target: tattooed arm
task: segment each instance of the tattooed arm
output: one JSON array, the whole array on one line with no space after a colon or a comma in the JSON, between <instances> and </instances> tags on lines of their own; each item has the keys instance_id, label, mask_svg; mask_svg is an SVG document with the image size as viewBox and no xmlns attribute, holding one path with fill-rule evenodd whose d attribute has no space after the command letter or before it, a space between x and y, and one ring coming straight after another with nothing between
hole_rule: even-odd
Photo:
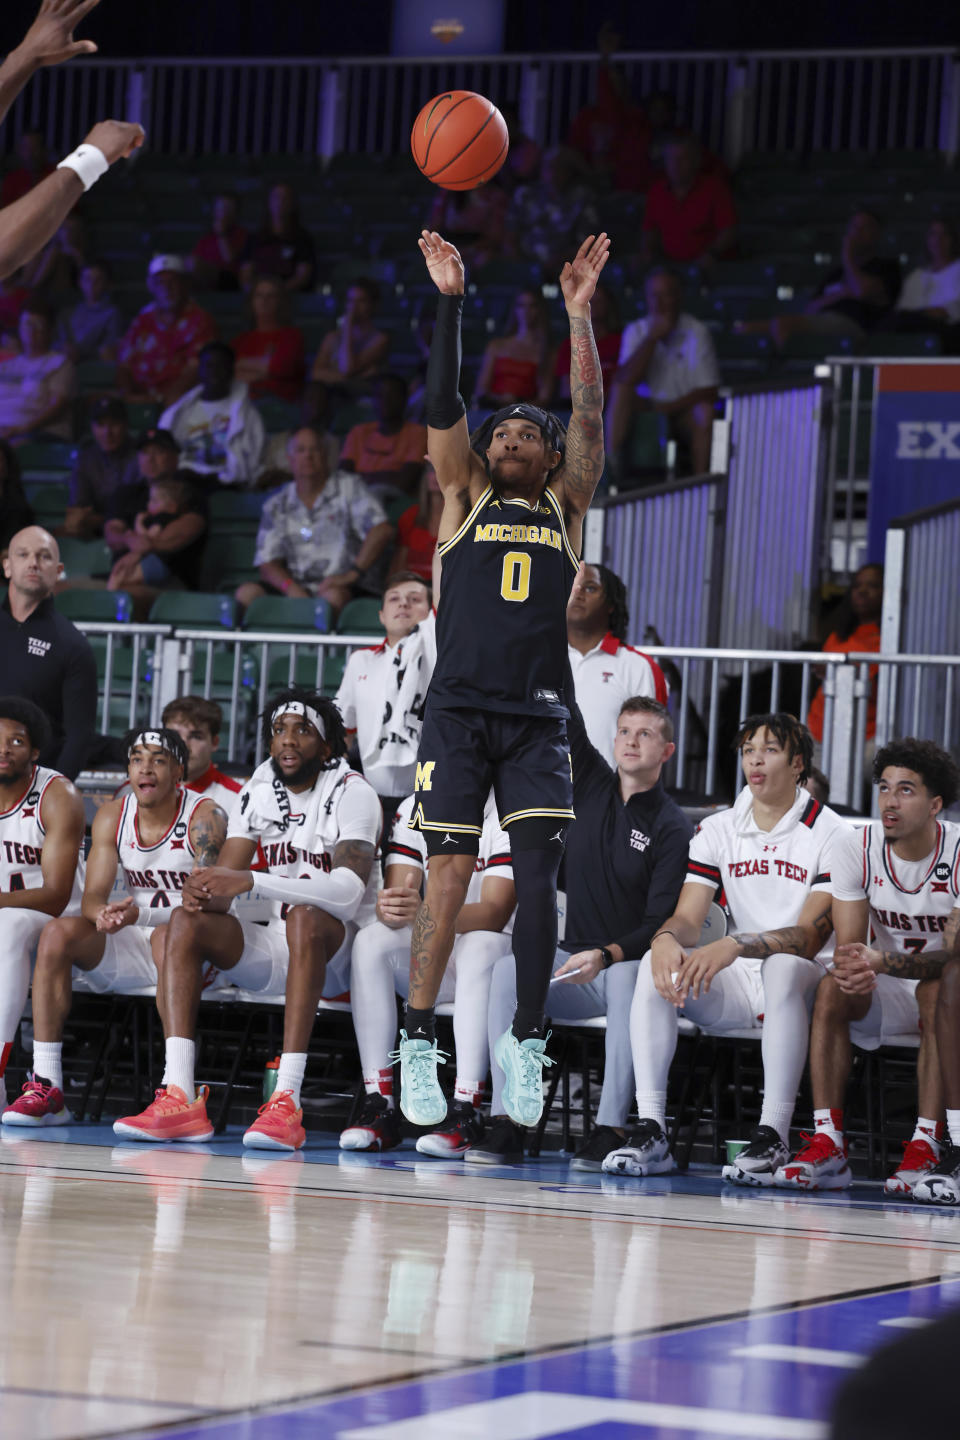
<instances>
[{"instance_id":1,"label":"tattooed arm","mask_svg":"<svg viewBox=\"0 0 960 1440\"><path fill-rule=\"evenodd\" d=\"M729 935L687 954L679 967L675 987L678 999L673 1002L682 1006L688 995L695 999L708 992L712 978L739 958L765 959L777 954L792 954L812 959L827 941L832 931L830 915L831 896L825 892L813 892L807 896L796 925L766 932Z\"/></svg>"},{"instance_id":2,"label":"tattooed arm","mask_svg":"<svg viewBox=\"0 0 960 1440\"><path fill-rule=\"evenodd\" d=\"M584 241L572 263L568 262L561 273L560 281L570 325L571 353L570 385L572 416L568 429L565 458L557 480L557 488L573 526L572 543L579 549L579 523L589 506L603 470L604 456L602 410L604 401L602 377L591 320L590 303L600 274L608 258L610 241L604 232Z\"/></svg>"},{"instance_id":3,"label":"tattooed arm","mask_svg":"<svg viewBox=\"0 0 960 1440\"><path fill-rule=\"evenodd\" d=\"M882 951L858 942L838 946L835 961L835 975L841 987L853 993L861 993L873 987L875 974L881 973L912 980L938 979L947 963L960 958L960 908L954 908L947 920L943 932L943 948L935 950L907 951Z\"/></svg>"},{"instance_id":4,"label":"tattooed arm","mask_svg":"<svg viewBox=\"0 0 960 1440\"><path fill-rule=\"evenodd\" d=\"M332 859L332 869L346 868L358 876L364 885L369 879L376 853L376 846L369 841L357 839L340 840L335 847Z\"/></svg>"},{"instance_id":5,"label":"tattooed arm","mask_svg":"<svg viewBox=\"0 0 960 1440\"><path fill-rule=\"evenodd\" d=\"M227 814L216 802L210 800L202 803L196 807L190 822L189 833L190 842L195 854L195 869L213 867L218 860L227 835Z\"/></svg>"}]
</instances>

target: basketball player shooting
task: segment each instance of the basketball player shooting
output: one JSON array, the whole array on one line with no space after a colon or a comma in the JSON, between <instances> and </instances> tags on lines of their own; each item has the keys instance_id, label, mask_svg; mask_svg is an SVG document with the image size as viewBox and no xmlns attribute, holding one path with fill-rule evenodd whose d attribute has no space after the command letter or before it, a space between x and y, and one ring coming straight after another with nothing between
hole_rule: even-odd
<instances>
[{"instance_id":1,"label":"basketball player shooting","mask_svg":"<svg viewBox=\"0 0 960 1440\"><path fill-rule=\"evenodd\" d=\"M557 942L556 881L568 823L573 819L571 773L563 692L567 662L566 605L579 562L584 517L603 469L602 382L589 306L610 248L606 233L588 237L559 277L570 326L572 419L566 432L555 416L528 403L511 404L487 419L471 438L459 386L464 267L457 249L435 232L424 231L419 245L440 296L427 373L428 446L444 501L437 546L443 569L443 595L437 611L437 661L427 698L418 760L413 825L424 833L430 861L426 889L412 935L409 996L400 1037L401 1109L415 1125L437 1125L448 1109L437 1076L434 1007L478 851L485 799L492 783L502 824L510 836L518 904L513 937L518 1003L513 1025L496 1043L495 1055L505 1074L504 1104L518 1125L535 1125L542 1111L542 1069L547 1064L544 1010Z\"/></svg>"}]
</instances>

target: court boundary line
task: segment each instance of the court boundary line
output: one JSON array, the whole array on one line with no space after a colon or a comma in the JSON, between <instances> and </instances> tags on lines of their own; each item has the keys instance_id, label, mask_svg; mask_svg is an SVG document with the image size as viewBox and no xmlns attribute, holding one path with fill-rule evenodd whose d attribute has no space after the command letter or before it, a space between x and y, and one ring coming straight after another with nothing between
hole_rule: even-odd
<instances>
[{"instance_id":1,"label":"court boundary line","mask_svg":"<svg viewBox=\"0 0 960 1440\"><path fill-rule=\"evenodd\" d=\"M430 1379L454 1379L461 1375L472 1375L504 1365L526 1362L689 1331L714 1329L725 1324L839 1304L880 1295L930 1288L946 1283L960 1282L960 1276L937 1276L856 1289L814 1299L785 1302L756 1309L744 1309L699 1320L670 1322L620 1334L581 1341L554 1342L528 1351L517 1351L464 1365L453 1364L409 1373L390 1380L342 1387L284 1401L270 1401L261 1406L251 1406L198 1416L194 1429L203 1431L226 1421L253 1419L308 1409L312 1406L384 1391ZM149 1440L194 1423L189 1416L134 1432L128 1431L104 1431L83 1440L110 1440L114 1437L125 1437L129 1440ZM772 1422L781 1417L771 1415Z\"/></svg>"}]
</instances>

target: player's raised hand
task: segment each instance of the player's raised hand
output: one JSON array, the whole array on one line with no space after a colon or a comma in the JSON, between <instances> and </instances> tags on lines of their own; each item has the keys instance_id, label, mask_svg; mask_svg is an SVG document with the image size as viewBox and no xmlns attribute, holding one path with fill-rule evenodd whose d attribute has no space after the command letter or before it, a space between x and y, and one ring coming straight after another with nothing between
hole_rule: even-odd
<instances>
[{"instance_id":1,"label":"player's raised hand","mask_svg":"<svg viewBox=\"0 0 960 1440\"><path fill-rule=\"evenodd\" d=\"M418 243L425 260L431 277L441 294L460 295L464 294L464 265L458 250L438 233L424 230L419 238Z\"/></svg>"},{"instance_id":2,"label":"player's raised hand","mask_svg":"<svg viewBox=\"0 0 960 1440\"><path fill-rule=\"evenodd\" d=\"M34 66L52 66L84 54L95 54L98 48L95 42L88 40L73 40L73 30L101 0L43 0L40 9L19 48L21 54Z\"/></svg>"},{"instance_id":3,"label":"player's raised hand","mask_svg":"<svg viewBox=\"0 0 960 1440\"><path fill-rule=\"evenodd\" d=\"M111 165L120 158L127 158L143 145L145 134L143 129L138 123L113 120L107 120L97 123L85 138L85 142L98 148Z\"/></svg>"},{"instance_id":4,"label":"player's raised hand","mask_svg":"<svg viewBox=\"0 0 960 1440\"><path fill-rule=\"evenodd\" d=\"M96 918L96 928L99 933L114 933L125 927L136 923L138 915L138 907L132 899L126 899L121 901L111 902L101 907Z\"/></svg>"},{"instance_id":5,"label":"player's raised hand","mask_svg":"<svg viewBox=\"0 0 960 1440\"><path fill-rule=\"evenodd\" d=\"M560 275L560 284L565 304L568 310L588 305L594 294L599 277L609 257L610 240L605 231L596 236L588 236L579 249L573 261L565 263Z\"/></svg>"}]
</instances>

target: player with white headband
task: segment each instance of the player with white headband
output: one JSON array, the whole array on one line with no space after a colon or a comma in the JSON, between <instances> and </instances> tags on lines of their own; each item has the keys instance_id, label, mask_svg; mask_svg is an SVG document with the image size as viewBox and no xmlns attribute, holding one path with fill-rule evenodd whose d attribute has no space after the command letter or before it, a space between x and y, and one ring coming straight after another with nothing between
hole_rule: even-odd
<instances>
[{"instance_id":1,"label":"player with white headband","mask_svg":"<svg viewBox=\"0 0 960 1440\"><path fill-rule=\"evenodd\" d=\"M176 732L162 728L129 731L124 742L128 755L129 793L103 804L94 820L80 915L50 920L41 933L33 982L34 1071L44 1077L50 1094L28 1104L26 1095L3 1113L3 1124L42 1125L65 1123L70 1118L63 1106L62 1032L70 1009L72 976L81 971L87 987L100 992L138 990L157 983L167 922L180 906L184 884L194 868L215 863L226 833L226 815L213 801L184 789L188 758L185 744ZM157 1111L157 1121L181 1130L180 1139L207 1139L214 1133L207 1119L204 1095L184 1113L183 1097L177 1095L169 1050L163 1084L151 1109ZM111 898L119 867L128 897Z\"/></svg>"},{"instance_id":2,"label":"player with white headband","mask_svg":"<svg viewBox=\"0 0 960 1440\"><path fill-rule=\"evenodd\" d=\"M169 1054L178 1056L174 1080L188 1098L194 1093L193 1046L204 965L211 962L243 990L286 995L283 1048L275 1092L244 1136L245 1146L295 1151L305 1143L300 1097L309 1041L320 997L340 995L348 988L350 950L357 925L374 918L377 878L374 865L381 822L380 804L370 783L346 764L346 733L337 707L325 697L293 688L273 700L263 715L263 738L270 755L245 785L232 812L219 864L189 877L182 906L168 927L159 1000ZM116 1124L119 1133L154 1139L140 1116ZM260 846L267 869L250 871ZM228 913L237 897L243 897L240 915Z\"/></svg>"}]
</instances>

